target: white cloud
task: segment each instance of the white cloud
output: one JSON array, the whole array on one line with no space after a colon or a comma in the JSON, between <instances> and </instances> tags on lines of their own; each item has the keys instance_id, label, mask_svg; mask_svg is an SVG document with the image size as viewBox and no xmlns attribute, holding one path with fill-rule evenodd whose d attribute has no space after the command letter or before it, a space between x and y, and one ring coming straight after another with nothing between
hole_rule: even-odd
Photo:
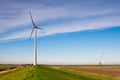
<instances>
[{"instance_id":1,"label":"white cloud","mask_svg":"<svg viewBox=\"0 0 120 80\"><path fill-rule=\"evenodd\" d=\"M70 22L58 24L52 25L48 25L44 27L44 32L40 32L39 31L38 36L43 36L56 34L69 32L73 32L87 30L98 29L111 27L116 26L120 26L120 22L119 24L120 18L120 12L119 7L115 6L117 5L112 5L112 8L110 4L105 4L101 1L95 2L89 4L89 2L84 2L83 4L79 2L77 4L75 3L71 4L67 3L66 5L64 4L56 6L58 5L55 5L55 6L51 4L52 5L46 5L44 1L44 3L30 3L24 2L26 3L21 2L21 3L16 2L12 1L14 2L4 2L4 5L1 5L0 8L0 30L0 34L1 34L5 35L0 38L1 41L6 40L10 40L23 39L28 37L30 32L31 32L31 27L27 28L29 24L30 25L32 26L31 23L29 16L29 11L27 10L31 9L32 11L35 22L37 22L46 23L47 21L54 20L62 19L66 19ZM77 19L74 21L69 21L69 18L73 19ZM19 28L23 30L16 31L14 30L18 28ZM104 6L99 7L98 4L101 5L101 4ZM10 32L10 30L13 30L13 32ZM54 2L57 3L57 2L58 1ZM9 32L9 34L6 33ZM8 5L7 7L5 6Z\"/></svg>"},{"instance_id":2,"label":"white cloud","mask_svg":"<svg viewBox=\"0 0 120 80\"><path fill-rule=\"evenodd\" d=\"M96 19L97 18L90 20L92 19L88 19L83 21L77 21L70 23L66 23L58 25L46 26L45 25L44 30L40 31L42 30L38 30L38 36L46 36L56 34L67 33L72 32L76 32L80 31L89 30L101 29L106 28L115 27L120 25L119 20L120 22L120 18L117 17L119 16L114 16L112 17L100 17ZM25 30L17 32L14 32L3 38L0 40L9 40L20 39L24 39L29 38L29 37L31 30L32 29L25 29Z\"/></svg>"}]
</instances>

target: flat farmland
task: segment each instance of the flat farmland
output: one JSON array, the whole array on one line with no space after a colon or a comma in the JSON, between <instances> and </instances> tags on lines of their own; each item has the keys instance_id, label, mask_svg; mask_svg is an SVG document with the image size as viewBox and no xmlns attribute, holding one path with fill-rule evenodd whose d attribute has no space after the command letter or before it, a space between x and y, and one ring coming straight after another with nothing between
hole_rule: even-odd
<instances>
[{"instance_id":1,"label":"flat farmland","mask_svg":"<svg viewBox=\"0 0 120 80\"><path fill-rule=\"evenodd\" d=\"M20 80L120 80L119 75L115 75L109 74L105 72L108 71L114 71L110 73L112 73L118 71L119 71L120 66L119 68L119 66L44 66L46 65L42 66L41 65L39 66L30 66L22 67L21 69L21 67L13 71L8 72L1 74L0 75L0 80L17 80L15 79ZM101 70L101 74L100 72ZM119 74L119 72L117 73Z\"/></svg>"},{"instance_id":2,"label":"flat farmland","mask_svg":"<svg viewBox=\"0 0 120 80\"><path fill-rule=\"evenodd\" d=\"M56 68L69 69L67 70L77 71L81 71L90 72L94 73L103 74L114 76L119 76L120 78L120 66L55 66Z\"/></svg>"},{"instance_id":3,"label":"flat farmland","mask_svg":"<svg viewBox=\"0 0 120 80\"><path fill-rule=\"evenodd\" d=\"M89 65L85 66L81 65L83 66L72 66L74 65L70 66L66 66L62 65L64 66L51 66L52 68L64 70L73 72L73 73L88 77L91 77L98 80L120 80L120 66L99 66L97 65L98 66L94 65L96 66L91 65L87 66Z\"/></svg>"},{"instance_id":4,"label":"flat farmland","mask_svg":"<svg viewBox=\"0 0 120 80\"><path fill-rule=\"evenodd\" d=\"M54 69L49 67L43 66L30 66L26 67L22 69L6 73L0 75L0 80L98 80L90 77L83 76L76 74L74 74L74 73L62 70Z\"/></svg>"}]
</instances>

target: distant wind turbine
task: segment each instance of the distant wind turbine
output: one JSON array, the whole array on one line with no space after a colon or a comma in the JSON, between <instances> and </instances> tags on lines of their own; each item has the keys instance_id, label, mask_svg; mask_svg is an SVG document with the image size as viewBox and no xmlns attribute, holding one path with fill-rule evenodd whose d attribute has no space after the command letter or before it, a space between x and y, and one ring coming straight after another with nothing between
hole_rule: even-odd
<instances>
[{"instance_id":1,"label":"distant wind turbine","mask_svg":"<svg viewBox=\"0 0 120 80\"><path fill-rule=\"evenodd\" d=\"M105 52L103 52L103 55L102 53L98 59L99 59L99 65L105 65Z\"/></svg>"},{"instance_id":2,"label":"distant wind turbine","mask_svg":"<svg viewBox=\"0 0 120 80\"><path fill-rule=\"evenodd\" d=\"M33 33L34 31L34 61L33 65L37 65L37 29L43 29L38 27L37 27L34 22L32 16L31 11L30 13L30 17L32 22L33 28L31 32L30 38L30 40Z\"/></svg>"}]
</instances>

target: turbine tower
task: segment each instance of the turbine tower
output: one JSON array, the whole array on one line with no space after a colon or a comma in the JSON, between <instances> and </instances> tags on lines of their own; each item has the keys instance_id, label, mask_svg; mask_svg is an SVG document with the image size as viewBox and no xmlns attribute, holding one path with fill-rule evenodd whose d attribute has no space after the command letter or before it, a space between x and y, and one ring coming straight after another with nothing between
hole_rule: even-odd
<instances>
[{"instance_id":1,"label":"turbine tower","mask_svg":"<svg viewBox=\"0 0 120 80\"><path fill-rule=\"evenodd\" d=\"M34 61L33 65L37 65L37 29L41 29L43 28L38 28L35 24L33 20L31 12L30 11L30 16L33 27L32 32L31 30L30 40L33 33L34 31Z\"/></svg>"}]
</instances>

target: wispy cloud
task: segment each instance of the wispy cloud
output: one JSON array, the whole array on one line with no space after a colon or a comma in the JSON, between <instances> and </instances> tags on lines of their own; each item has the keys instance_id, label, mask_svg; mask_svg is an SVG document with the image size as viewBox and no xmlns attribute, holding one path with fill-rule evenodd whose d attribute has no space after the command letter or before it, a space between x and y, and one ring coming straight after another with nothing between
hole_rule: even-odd
<instances>
[{"instance_id":1,"label":"wispy cloud","mask_svg":"<svg viewBox=\"0 0 120 80\"><path fill-rule=\"evenodd\" d=\"M91 4L90 2L89 4L89 0L84 2L82 1L76 1L72 2L66 0L66 5L62 0L60 1L56 0L55 2L51 2L48 5L49 1L45 1L41 0L40 1L36 0L30 0L30 2L26 1L22 1L18 2L17 0L10 1L6 0L1 4L5 4L0 6L0 34L2 34L1 38L0 39L2 41L21 39L24 39L28 37L32 27L31 22L29 16L29 10L32 10L33 15L34 19L38 26L40 25L40 26L44 27L44 31L42 33L41 30L38 34L38 36L43 36L56 34L63 33L74 32L79 31L96 29L107 28L116 26L120 26L120 14L119 5L117 1L112 4L113 3L107 3L107 0L104 3L103 0L92 0ZM46 24L50 22L51 21L57 21L59 20L60 22L60 23L49 25L43 26L40 24ZM61 22L59 19L62 19L60 20L66 19L67 22ZM20 29L21 30L16 30L16 29ZM8 33L9 31L9 35Z\"/></svg>"},{"instance_id":2,"label":"wispy cloud","mask_svg":"<svg viewBox=\"0 0 120 80\"><path fill-rule=\"evenodd\" d=\"M75 32L86 30L90 30L101 29L106 28L115 27L120 25L118 16L115 16L111 17L100 17L96 19L96 18L93 20L89 19L81 21L77 21L70 23L66 23L58 25L46 26L45 26L43 31L39 30L38 29L38 34L39 38L41 36L46 36L51 35L64 33ZM3 40L11 40L20 39L24 39L29 38L29 37L31 30L32 29L24 29L26 30L15 32L14 32L4 37Z\"/></svg>"}]
</instances>

